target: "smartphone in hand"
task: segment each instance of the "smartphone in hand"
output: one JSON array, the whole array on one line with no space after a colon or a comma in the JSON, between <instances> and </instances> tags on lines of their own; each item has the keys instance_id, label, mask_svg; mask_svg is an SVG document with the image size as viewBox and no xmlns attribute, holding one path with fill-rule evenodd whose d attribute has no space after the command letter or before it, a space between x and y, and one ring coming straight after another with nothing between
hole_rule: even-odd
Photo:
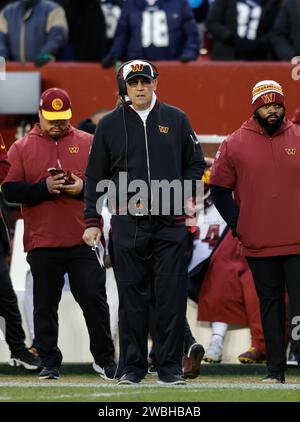
<instances>
[{"instance_id":1,"label":"smartphone in hand","mask_svg":"<svg viewBox=\"0 0 300 422\"><path fill-rule=\"evenodd\" d=\"M71 185L75 183L75 180L72 178L71 173L70 171L64 172L64 170L59 168L53 168L55 167L47 169L49 170L47 171L53 176L60 174L61 174L61 177L64 178L65 182L64 184L67 185Z\"/></svg>"},{"instance_id":2,"label":"smartphone in hand","mask_svg":"<svg viewBox=\"0 0 300 422\"><path fill-rule=\"evenodd\" d=\"M54 168L48 168L47 172L48 171L51 175L51 176L55 176L59 174L61 174L61 177L64 177L65 174L63 170L62 169L58 169L53 167Z\"/></svg>"}]
</instances>

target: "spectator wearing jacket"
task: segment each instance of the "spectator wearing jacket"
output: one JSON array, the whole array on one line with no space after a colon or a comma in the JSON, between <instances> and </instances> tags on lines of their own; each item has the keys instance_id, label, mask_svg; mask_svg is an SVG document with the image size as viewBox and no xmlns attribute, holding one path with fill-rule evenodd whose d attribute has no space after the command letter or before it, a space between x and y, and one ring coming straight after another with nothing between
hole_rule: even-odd
<instances>
[{"instance_id":1,"label":"spectator wearing jacket","mask_svg":"<svg viewBox=\"0 0 300 422\"><path fill-rule=\"evenodd\" d=\"M150 305L154 302L154 310L156 329L156 355L160 382L168 384L184 384L182 377L182 360L187 290L187 246L188 234L181 202L176 216L174 197L164 205L153 194L151 187L154 181L167 180L171 183L186 180L193 181L200 180L205 167L202 151L186 116L181 110L158 101L155 94L158 73L153 64L142 60L134 60L122 66L118 73L118 81L123 103L101 120L97 128L86 172L85 211L86 229L84 235L85 242L90 246L102 236L99 224L101 206L98 201L99 195L96 190L97 183L104 180L109 181L111 186L119 183L121 177L125 175L125 190L129 187L126 180L146 184L145 195L139 200L134 201L133 193L122 192L122 182L116 188L118 206L112 217L113 260L119 295L120 352L124 363L124 373L118 384L137 384L144 378L148 371L147 354L147 343L149 328L149 315ZM129 107L127 95L131 103Z\"/></svg>"},{"instance_id":2,"label":"spectator wearing jacket","mask_svg":"<svg viewBox=\"0 0 300 422\"><path fill-rule=\"evenodd\" d=\"M105 19L106 37L106 52L107 54L112 46L116 31L119 19L120 18L124 0L98 0L103 13Z\"/></svg>"},{"instance_id":3,"label":"spectator wearing jacket","mask_svg":"<svg viewBox=\"0 0 300 422\"><path fill-rule=\"evenodd\" d=\"M213 37L213 45L211 55L211 60L265 60L272 59L271 36L271 31L282 0L215 0L211 6L206 20L207 28Z\"/></svg>"},{"instance_id":4,"label":"spectator wearing jacket","mask_svg":"<svg viewBox=\"0 0 300 422\"><path fill-rule=\"evenodd\" d=\"M294 57L300 55L300 0L284 0L280 9L274 26L274 30L272 38L272 45L276 58L282 61L290 61Z\"/></svg>"},{"instance_id":5,"label":"spectator wearing jacket","mask_svg":"<svg viewBox=\"0 0 300 422\"><path fill-rule=\"evenodd\" d=\"M46 0L20 0L6 6L2 11L0 15L0 55L7 60L25 62L30 61L34 62L36 66L41 66L57 58L60 52L67 42L68 36L68 28L64 10L54 2Z\"/></svg>"},{"instance_id":6,"label":"spectator wearing jacket","mask_svg":"<svg viewBox=\"0 0 300 422\"><path fill-rule=\"evenodd\" d=\"M268 374L262 381L269 383L284 383L286 366L285 339L286 318L285 303L285 291L287 287L292 323L295 316L300 316L300 229L299 224L300 202L297 181L299 176L300 158L298 151L300 128L285 117L285 105L282 87L276 81L266 80L254 85L252 97L253 117L246 122L223 143L218 151L212 172L211 180L214 203L234 234L238 236L252 273L260 304L261 316L266 348ZM295 338L297 345L298 351L300 342ZM257 184L257 171L260 176ZM291 207L291 196L294 200Z\"/></svg>"},{"instance_id":7,"label":"spectator wearing jacket","mask_svg":"<svg viewBox=\"0 0 300 422\"><path fill-rule=\"evenodd\" d=\"M109 312L106 300L105 279L105 271L99 266L95 253L81 241L84 228L83 209L84 173L93 136L74 128L70 124L72 109L70 99L66 91L56 88L50 88L42 94L39 113L39 123L23 138L15 142L9 150L10 169L3 186L3 193L9 202L21 203L24 220L24 249L28 252L27 259L30 265L34 282L34 321L35 339L43 368L40 374L40 379L58 379L62 359L62 355L57 345L58 333L58 307L64 283L64 273L68 274L72 293L82 309L90 337L90 349L95 361L94 368L105 378L114 378L116 366L113 360L114 350L110 331Z\"/></svg>"},{"instance_id":8,"label":"spectator wearing jacket","mask_svg":"<svg viewBox=\"0 0 300 422\"><path fill-rule=\"evenodd\" d=\"M69 52L70 56L68 58L77 61L98 62L103 58L107 51L106 44L106 27L104 14L98 0L73 0L64 5L69 27L69 47L63 53Z\"/></svg>"},{"instance_id":9,"label":"spectator wearing jacket","mask_svg":"<svg viewBox=\"0 0 300 422\"><path fill-rule=\"evenodd\" d=\"M102 62L102 67L110 67L119 59L131 60L137 57L147 60L180 60L184 62L198 59L200 44L200 39L195 19L191 7L188 5L187 0L127 0L124 4L112 48Z\"/></svg>"}]
</instances>

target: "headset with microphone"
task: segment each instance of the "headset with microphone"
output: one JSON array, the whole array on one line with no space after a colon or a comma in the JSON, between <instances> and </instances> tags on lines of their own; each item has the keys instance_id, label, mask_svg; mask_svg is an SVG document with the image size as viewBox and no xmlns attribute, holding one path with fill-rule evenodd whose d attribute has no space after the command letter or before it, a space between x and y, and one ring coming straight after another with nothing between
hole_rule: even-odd
<instances>
[{"instance_id":1,"label":"headset with microphone","mask_svg":"<svg viewBox=\"0 0 300 422\"><path fill-rule=\"evenodd\" d=\"M128 61L122 64L119 68L117 74L117 82L119 91L118 95L120 96L124 103L126 103L125 96L127 96L127 91L126 82L123 76L123 70L125 66L130 64L131 63L138 62L145 63L150 66L152 73L152 78L155 79L159 76L158 70L154 64L148 61L144 60L137 60L139 59L135 60Z\"/></svg>"}]
</instances>

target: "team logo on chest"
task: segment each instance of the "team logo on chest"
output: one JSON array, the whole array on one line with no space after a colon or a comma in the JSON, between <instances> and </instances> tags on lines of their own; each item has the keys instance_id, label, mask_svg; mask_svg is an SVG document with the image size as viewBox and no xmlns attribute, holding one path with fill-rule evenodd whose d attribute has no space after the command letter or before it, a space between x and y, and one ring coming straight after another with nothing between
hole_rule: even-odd
<instances>
[{"instance_id":1,"label":"team logo on chest","mask_svg":"<svg viewBox=\"0 0 300 422\"><path fill-rule=\"evenodd\" d=\"M167 127L159 125L159 127L158 125L160 133L167 134L169 131L169 127Z\"/></svg>"},{"instance_id":2,"label":"team logo on chest","mask_svg":"<svg viewBox=\"0 0 300 422\"><path fill-rule=\"evenodd\" d=\"M70 153L73 154L77 154L79 151L79 147L77 146L72 146L68 148Z\"/></svg>"},{"instance_id":3,"label":"team logo on chest","mask_svg":"<svg viewBox=\"0 0 300 422\"><path fill-rule=\"evenodd\" d=\"M296 148L285 148L285 150L287 154L287 155L292 156L294 156L296 153Z\"/></svg>"}]
</instances>

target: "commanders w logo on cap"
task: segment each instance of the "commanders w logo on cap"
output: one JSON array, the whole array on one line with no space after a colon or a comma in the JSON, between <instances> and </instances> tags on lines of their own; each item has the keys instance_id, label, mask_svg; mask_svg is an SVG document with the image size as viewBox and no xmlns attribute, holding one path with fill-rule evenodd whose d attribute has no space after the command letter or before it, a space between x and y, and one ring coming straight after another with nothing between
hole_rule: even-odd
<instances>
[{"instance_id":1,"label":"commanders w logo on cap","mask_svg":"<svg viewBox=\"0 0 300 422\"><path fill-rule=\"evenodd\" d=\"M151 64L145 61L141 60L134 60L124 65L123 72L123 78L126 82L132 78L140 76L143 77L150 79L155 79L158 75L159 74L155 74L154 70L151 65Z\"/></svg>"},{"instance_id":2,"label":"commanders w logo on cap","mask_svg":"<svg viewBox=\"0 0 300 422\"><path fill-rule=\"evenodd\" d=\"M276 97L275 93L269 93L271 94L266 94L262 96L262 99L265 104L274 103L276 98Z\"/></svg>"},{"instance_id":3,"label":"commanders w logo on cap","mask_svg":"<svg viewBox=\"0 0 300 422\"><path fill-rule=\"evenodd\" d=\"M254 87L252 91L252 101L253 113L259 108L267 104L271 104L273 103L278 104L284 107L284 96L282 88L276 81L270 80L264 80L257 83Z\"/></svg>"},{"instance_id":4,"label":"commanders w logo on cap","mask_svg":"<svg viewBox=\"0 0 300 422\"><path fill-rule=\"evenodd\" d=\"M144 67L144 65L142 64L132 64L131 67L132 71L135 72L139 72L143 71Z\"/></svg>"}]
</instances>

